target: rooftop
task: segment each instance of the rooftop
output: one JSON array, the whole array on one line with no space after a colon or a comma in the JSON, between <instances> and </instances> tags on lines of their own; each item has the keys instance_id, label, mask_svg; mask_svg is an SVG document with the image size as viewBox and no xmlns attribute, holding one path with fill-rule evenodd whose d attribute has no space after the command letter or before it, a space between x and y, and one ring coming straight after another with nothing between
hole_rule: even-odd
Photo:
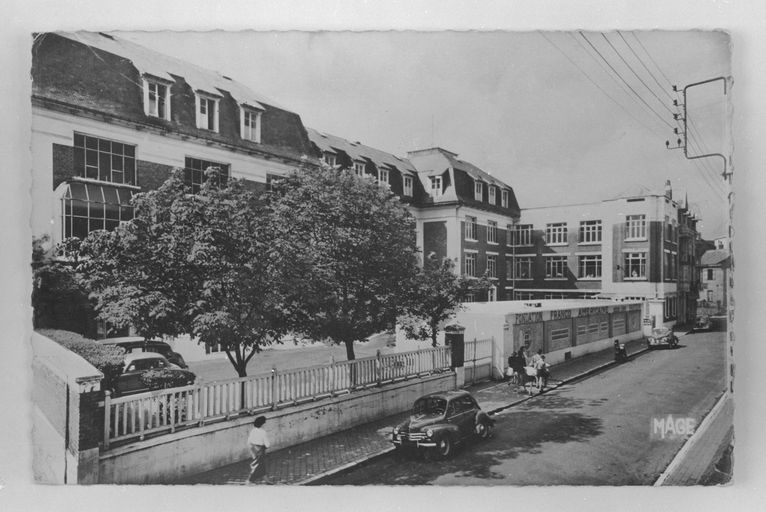
<instances>
[{"instance_id":1,"label":"rooftop","mask_svg":"<svg viewBox=\"0 0 766 512\"><path fill-rule=\"evenodd\" d=\"M415 172L414 166L408 160L358 142L353 142L338 136L319 131L315 129L307 127L309 138L321 151L334 153L337 151L345 152L351 159L361 161L368 160L372 161L377 167L385 166L394 168L405 171Z\"/></svg>"}]
</instances>

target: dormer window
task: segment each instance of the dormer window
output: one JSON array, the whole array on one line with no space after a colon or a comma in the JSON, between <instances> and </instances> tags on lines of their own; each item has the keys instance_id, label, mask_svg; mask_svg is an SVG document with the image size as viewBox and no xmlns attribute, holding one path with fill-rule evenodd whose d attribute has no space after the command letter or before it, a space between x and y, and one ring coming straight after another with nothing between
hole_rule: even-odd
<instances>
[{"instance_id":1,"label":"dormer window","mask_svg":"<svg viewBox=\"0 0 766 512\"><path fill-rule=\"evenodd\" d=\"M482 201L483 197L483 184L479 181L475 181L475 200L480 201Z\"/></svg>"},{"instance_id":2,"label":"dormer window","mask_svg":"<svg viewBox=\"0 0 766 512\"><path fill-rule=\"evenodd\" d=\"M323 158L326 164L334 168L337 164L337 158L335 154L328 152L323 153Z\"/></svg>"},{"instance_id":3,"label":"dormer window","mask_svg":"<svg viewBox=\"0 0 766 512\"><path fill-rule=\"evenodd\" d=\"M365 166L364 162L360 162L356 161L353 164L353 168L354 172L357 176L362 177L365 175Z\"/></svg>"},{"instance_id":4,"label":"dormer window","mask_svg":"<svg viewBox=\"0 0 766 512\"><path fill-rule=\"evenodd\" d=\"M409 176L405 176L404 178L403 189L403 194L406 196L413 196L413 188L414 184L413 177Z\"/></svg>"},{"instance_id":5,"label":"dormer window","mask_svg":"<svg viewBox=\"0 0 766 512\"><path fill-rule=\"evenodd\" d=\"M501 195L502 207L506 209L509 205L509 191L507 190L502 190Z\"/></svg>"},{"instance_id":6,"label":"dormer window","mask_svg":"<svg viewBox=\"0 0 766 512\"><path fill-rule=\"evenodd\" d=\"M441 197L443 189L442 188L442 176L430 176L431 188L431 197L436 198Z\"/></svg>"},{"instance_id":7,"label":"dormer window","mask_svg":"<svg viewBox=\"0 0 766 512\"><path fill-rule=\"evenodd\" d=\"M378 183L382 185L388 186L390 185L389 180L389 170L387 169L379 169L378 172Z\"/></svg>"},{"instance_id":8,"label":"dormer window","mask_svg":"<svg viewBox=\"0 0 766 512\"><path fill-rule=\"evenodd\" d=\"M491 185L489 187L489 203L494 205L495 203L496 205L496 187Z\"/></svg>"},{"instance_id":9,"label":"dormer window","mask_svg":"<svg viewBox=\"0 0 766 512\"><path fill-rule=\"evenodd\" d=\"M197 94L196 97L196 118L197 128L217 132L219 131L219 100L211 96L201 94Z\"/></svg>"},{"instance_id":10,"label":"dormer window","mask_svg":"<svg viewBox=\"0 0 766 512\"><path fill-rule=\"evenodd\" d=\"M242 107L240 108L241 115L241 137L246 140L252 141L257 143L261 143L261 112L250 108Z\"/></svg>"},{"instance_id":11,"label":"dormer window","mask_svg":"<svg viewBox=\"0 0 766 512\"><path fill-rule=\"evenodd\" d=\"M169 84L153 79L147 78L143 78L144 106L145 115L167 120L170 120L170 88Z\"/></svg>"}]
</instances>

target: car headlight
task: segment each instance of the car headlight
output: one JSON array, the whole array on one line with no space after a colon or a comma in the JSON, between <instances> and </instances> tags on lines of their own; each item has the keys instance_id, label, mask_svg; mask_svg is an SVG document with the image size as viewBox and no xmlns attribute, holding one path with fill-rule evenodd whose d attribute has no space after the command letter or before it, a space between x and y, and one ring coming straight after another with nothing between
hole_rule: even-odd
<instances>
[{"instance_id":1,"label":"car headlight","mask_svg":"<svg viewBox=\"0 0 766 512\"><path fill-rule=\"evenodd\" d=\"M429 438L433 436L433 431L432 429L428 429L425 431L426 437L428 437Z\"/></svg>"}]
</instances>

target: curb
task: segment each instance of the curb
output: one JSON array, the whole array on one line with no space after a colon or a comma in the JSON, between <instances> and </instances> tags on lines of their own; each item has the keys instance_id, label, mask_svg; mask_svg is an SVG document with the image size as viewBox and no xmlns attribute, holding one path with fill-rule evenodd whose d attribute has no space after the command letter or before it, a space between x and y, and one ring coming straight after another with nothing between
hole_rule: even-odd
<instances>
[{"instance_id":1,"label":"curb","mask_svg":"<svg viewBox=\"0 0 766 512\"><path fill-rule=\"evenodd\" d=\"M370 461L384 456L394 451L395 447L392 446L387 448L350 462L343 465L324 472L293 483L290 485L310 485L330 476L343 472ZM493 409L487 411L487 414L491 415L515 406L536 397L558 388L566 384L591 375L608 368L621 364L614 361L610 361L558 382L553 386L546 388L538 394L529 396L512 402L504 406ZM650 350L644 347L629 355L629 360Z\"/></svg>"},{"instance_id":2,"label":"curb","mask_svg":"<svg viewBox=\"0 0 766 512\"><path fill-rule=\"evenodd\" d=\"M710 425L717 417L731 395L724 391L716 403L705 416L699 426L694 432L686 441L663 472L654 483L653 486L663 486L665 482L670 476L684 461L687 454L700 440L708 429Z\"/></svg>"}]
</instances>

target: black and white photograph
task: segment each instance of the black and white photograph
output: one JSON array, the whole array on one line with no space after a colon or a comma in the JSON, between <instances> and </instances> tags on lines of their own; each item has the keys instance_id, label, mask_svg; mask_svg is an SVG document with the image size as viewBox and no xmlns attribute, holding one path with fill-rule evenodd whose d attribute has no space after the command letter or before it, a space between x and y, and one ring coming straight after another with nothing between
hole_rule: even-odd
<instances>
[{"instance_id":1,"label":"black and white photograph","mask_svg":"<svg viewBox=\"0 0 766 512\"><path fill-rule=\"evenodd\" d=\"M735 486L739 477L739 364L756 356L737 327L747 297L746 232L755 185L736 156L741 64L736 64L738 34L725 25L557 27L539 26L463 30L451 26L310 30L302 26L87 25L46 21L19 42L29 66L23 133L28 171L28 226L19 242L26 256L21 300L27 348L29 485L54 488L119 489L226 494L255 497L274 492L375 492L491 492L499 507L524 490L588 487L597 495L616 487L721 490Z\"/></svg>"}]
</instances>

